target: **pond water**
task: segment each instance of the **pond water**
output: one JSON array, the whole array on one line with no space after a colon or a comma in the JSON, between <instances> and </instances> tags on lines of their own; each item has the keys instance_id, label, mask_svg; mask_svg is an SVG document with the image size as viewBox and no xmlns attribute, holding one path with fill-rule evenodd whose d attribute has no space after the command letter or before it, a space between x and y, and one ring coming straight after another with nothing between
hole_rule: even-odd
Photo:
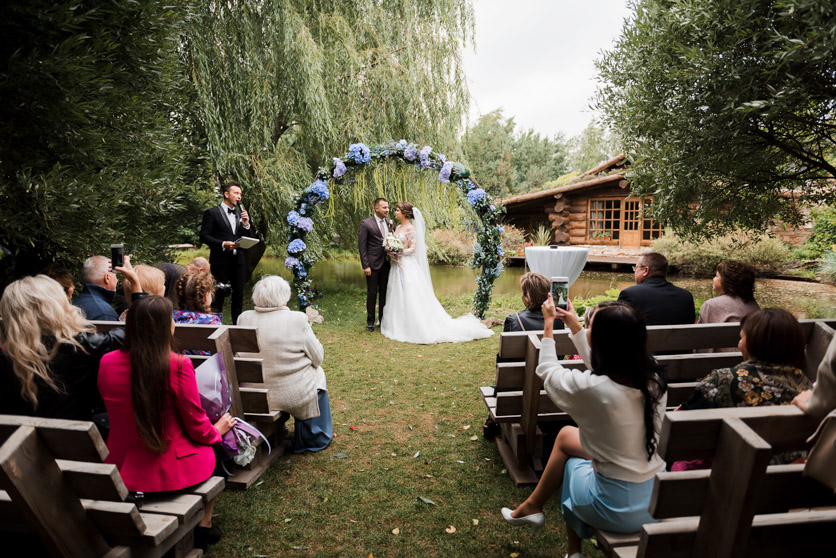
<instances>
[{"instance_id":1,"label":"pond water","mask_svg":"<svg viewBox=\"0 0 836 558\"><path fill-rule=\"evenodd\" d=\"M774 279L757 279L755 297L762 307L776 306L786 308L798 317L836 317L836 286L815 283ZM365 279L358 259L340 258L319 261L311 270L311 276L316 286L327 293L329 285L346 284L365 287ZM474 293L476 272L468 267L433 265L430 270L435 291L438 295L453 297ZM584 271L570 289L570 296L586 298L602 294L610 288L624 289L634 284L633 273ZM525 271L523 267L507 267L494 284L494 294L519 295L518 279ZM670 280L678 286L688 289L698 300L712 297L711 279L671 276ZM277 274L290 280L290 274L283 264L283 259L265 256L259 264L254 275Z\"/></svg>"}]
</instances>

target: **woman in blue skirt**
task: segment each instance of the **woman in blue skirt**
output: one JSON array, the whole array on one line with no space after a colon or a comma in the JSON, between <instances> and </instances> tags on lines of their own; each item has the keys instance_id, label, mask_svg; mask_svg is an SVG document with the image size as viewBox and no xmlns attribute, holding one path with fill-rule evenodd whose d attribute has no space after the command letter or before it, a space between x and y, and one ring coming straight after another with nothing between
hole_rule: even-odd
<instances>
[{"instance_id":1,"label":"woman in blue skirt","mask_svg":"<svg viewBox=\"0 0 836 558\"><path fill-rule=\"evenodd\" d=\"M528 499L514 510L503 508L502 515L510 525L531 525L533 534L544 524L543 506L554 493L558 493L567 530L568 558L581 558L581 539L591 537L592 527L622 533L637 532L642 524L654 521L648 511L654 475L666 468L657 451L658 436L667 398L667 388L660 366L646 349L646 328L643 320L630 306L620 303L602 303L591 316L588 330L581 327L571 303L567 312L555 307L550 294L543 306L545 326L537 374L543 381L548 396L578 424L578 428L568 426L561 429L539 483ZM584 371L565 369L557 359L553 336L552 319L558 316L571 330L571 338L588 369Z\"/></svg>"}]
</instances>

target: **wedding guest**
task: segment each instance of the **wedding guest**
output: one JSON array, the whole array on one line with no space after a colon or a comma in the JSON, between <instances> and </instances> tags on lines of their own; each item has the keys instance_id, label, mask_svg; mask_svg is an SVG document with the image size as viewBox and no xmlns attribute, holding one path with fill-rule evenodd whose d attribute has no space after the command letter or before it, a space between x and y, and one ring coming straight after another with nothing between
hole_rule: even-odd
<instances>
[{"instance_id":1,"label":"wedding guest","mask_svg":"<svg viewBox=\"0 0 836 558\"><path fill-rule=\"evenodd\" d=\"M788 311L778 308L765 308L745 315L741 320L740 340L737 346L744 358L743 362L733 367L716 369L698 383L687 402L682 405L682 410L790 404L797 394L811 387L811 383L801 369L804 363L804 336L798 321Z\"/></svg>"},{"instance_id":2,"label":"wedding guest","mask_svg":"<svg viewBox=\"0 0 836 558\"><path fill-rule=\"evenodd\" d=\"M822 417L836 409L836 335L829 345L826 353L818 367L816 379L812 389L801 392L791 402L810 415Z\"/></svg>"},{"instance_id":3,"label":"wedding guest","mask_svg":"<svg viewBox=\"0 0 836 558\"><path fill-rule=\"evenodd\" d=\"M551 287L550 280L541 274L534 272L528 272L520 277L519 282L523 304L527 306L525 310L506 316L503 329L504 332L515 331L542 331L544 327L544 320L541 307L547 298ZM563 322L557 317L553 324L553 329L563 329Z\"/></svg>"},{"instance_id":4,"label":"wedding guest","mask_svg":"<svg viewBox=\"0 0 836 558\"><path fill-rule=\"evenodd\" d=\"M110 269L110 260L103 256L93 256L84 261L82 273L82 278L85 288L73 303L82 310L87 320L118 321L118 314L112 306L116 292L117 278L115 272Z\"/></svg>"},{"instance_id":5,"label":"wedding guest","mask_svg":"<svg viewBox=\"0 0 836 558\"><path fill-rule=\"evenodd\" d=\"M221 436L232 428L236 420L226 413L214 426L201 406L194 369L191 360L173 352L173 336L172 305L168 299L154 295L135 301L127 315L125 345L121 350L109 353L102 358L99 370L98 387L106 405L110 421L110 435L107 441L109 453L106 462L116 465L128 490L146 493L177 491L203 482L213 474L216 462L211 444L221 443ZM203 517L195 530L195 546L205 549L207 545L217 543L222 534L218 527L211 524L214 499L206 504Z\"/></svg>"},{"instance_id":6,"label":"wedding guest","mask_svg":"<svg viewBox=\"0 0 836 558\"><path fill-rule=\"evenodd\" d=\"M659 366L646 347L646 328L642 317L630 306L620 302L597 309L592 315L588 330L582 328L571 304L567 310L556 309L551 294L543 307L545 326L537 374L543 381L548 396L578 424L578 428L566 426L561 429L539 483L527 500L514 510L503 508L502 515L510 525L531 525L534 532L544 524L543 508L551 496L558 490L561 509L567 528L569 558L581 557L581 540L592 535L592 527L620 533L636 532L645 523L654 522L648 511L655 473L665 470L665 463L657 452L659 430L667 399L667 388ZM570 328L570 336L588 369L584 371L565 369L557 359L551 323L556 315Z\"/></svg>"},{"instance_id":7,"label":"wedding guest","mask_svg":"<svg viewBox=\"0 0 836 558\"><path fill-rule=\"evenodd\" d=\"M96 377L99 361L103 354L121 347L124 337L124 329L116 328L104 333L96 333L95 326L88 322L79 308L71 305L62 286L54 280L44 275L22 278L7 286L0 301L0 315L4 339L0 362L0 413L77 420L91 420L94 410L102 405L96 387Z\"/></svg>"},{"instance_id":8,"label":"wedding guest","mask_svg":"<svg viewBox=\"0 0 836 558\"><path fill-rule=\"evenodd\" d=\"M178 279L183 275L187 273L209 273L210 265L206 258L197 256L188 264L184 266L179 264L169 263L156 263L153 267L160 269L165 275L165 296L170 299L174 300L174 287Z\"/></svg>"},{"instance_id":9,"label":"wedding guest","mask_svg":"<svg viewBox=\"0 0 836 558\"><path fill-rule=\"evenodd\" d=\"M186 273L179 278L174 288L175 304L176 308L173 313L173 318L176 323L222 325L222 315L218 313L212 313L211 309L215 290L215 281L213 275L206 273Z\"/></svg>"},{"instance_id":10,"label":"wedding guest","mask_svg":"<svg viewBox=\"0 0 836 558\"><path fill-rule=\"evenodd\" d=\"M693 297L690 292L667 281L668 263L666 256L656 252L649 252L641 255L633 268L636 284L621 291L617 301L629 304L639 312L647 325L690 324L695 323L695 309Z\"/></svg>"},{"instance_id":11,"label":"wedding guest","mask_svg":"<svg viewBox=\"0 0 836 558\"><path fill-rule=\"evenodd\" d=\"M75 290L74 277L70 271L56 263L52 263L45 267L41 272L43 274L57 281L63 288L67 296L68 300L72 300L72 296Z\"/></svg>"},{"instance_id":12,"label":"wedding guest","mask_svg":"<svg viewBox=\"0 0 836 558\"><path fill-rule=\"evenodd\" d=\"M739 322L746 315L760 308L754 298L755 273L751 267L743 262L727 261L718 264L712 283L713 290L718 296L705 301L700 310L699 323Z\"/></svg>"},{"instance_id":13,"label":"wedding guest","mask_svg":"<svg viewBox=\"0 0 836 558\"><path fill-rule=\"evenodd\" d=\"M256 309L242 313L236 325L253 326L258 328L261 353L242 353L242 356L261 358L264 383L269 390L268 395L270 409L285 411L295 418L293 450L294 454L325 449L334 437L325 375L321 366L324 356L323 347L314 334L305 313L290 310L287 305L292 290L286 280L277 276L265 276L254 286L252 297Z\"/></svg>"},{"instance_id":14,"label":"wedding guest","mask_svg":"<svg viewBox=\"0 0 836 558\"><path fill-rule=\"evenodd\" d=\"M124 277L123 282L124 297L129 306L136 300L149 295L154 295L163 296L165 291L164 280L164 273L160 270L151 266L142 264L135 267L134 271L139 279L142 289L138 292L134 292L134 285L129 277ZM119 321L124 321L126 317L127 309L119 315Z\"/></svg>"}]
</instances>

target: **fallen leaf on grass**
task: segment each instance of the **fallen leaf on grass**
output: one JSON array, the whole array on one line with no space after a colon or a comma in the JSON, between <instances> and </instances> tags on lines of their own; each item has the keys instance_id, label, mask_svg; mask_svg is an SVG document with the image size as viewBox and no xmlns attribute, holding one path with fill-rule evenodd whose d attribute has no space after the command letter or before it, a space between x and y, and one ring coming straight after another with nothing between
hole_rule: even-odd
<instances>
[{"instance_id":1,"label":"fallen leaf on grass","mask_svg":"<svg viewBox=\"0 0 836 558\"><path fill-rule=\"evenodd\" d=\"M285 518L284 521L286 523L290 523L292 520L292 518Z\"/></svg>"},{"instance_id":2,"label":"fallen leaf on grass","mask_svg":"<svg viewBox=\"0 0 836 558\"><path fill-rule=\"evenodd\" d=\"M350 426L349 429L353 431L356 431L357 430L356 426Z\"/></svg>"},{"instance_id":3,"label":"fallen leaf on grass","mask_svg":"<svg viewBox=\"0 0 836 558\"><path fill-rule=\"evenodd\" d=\"M479 522L479 520L477 519L472 519L472 523L474 526L478 526Z\"/></svg>"},{"instance_id":4,"label":"fallen leaf on grass","mask_svg":"<svg viewBox=\"0 0 836 558\"><path fill-rule=\"evenodd\" d=\"M423 358L423 355L421 354L417 354L416 357L421 358Z\"/></svg>"},{"instance_id":5,"label":"fallen leaf on grass","mask_svg":"<svg viewBox=\"0 0 836 558\"><path fill-rule=\"evenodd\" d=\"M454 526L450 525L445 531L449 534L452 534L456 532L456 528Z\"/></svg>"},{"instance_id":6,"label":"fallen leaf on grass","mask_svg":"<svg viewBox=\"0 0 836 558\"><path fill-rule=\"evenodd\" d=\"M431 500L427 498L423 497L418 497L418 499L427 504L435 506L436 504Z\"/></svg>"},{"instance_id":7,"label":"fallen leaf on grass","mask_svg":"<svg viewBox=\"0 0 836 558\"><path fill-rule=\"evenodd\" d=\"M510 558L518 558L519 554L520 553L515 552L510 554Z\"/></svg>"},{"instance_id":8,"label":"fallen leaf on grass","mask_svg":"<svg viewBox=\"0 0 836 558\"><path fill-rule=\"evenodd\" d=\"M466 431L467 430L470 428L470 425L466 425L461 427L460 426L460 430Z\"/></svg>"},{"instance_id":9,"label":"fallen leaf on grass","mask_svg":"<svg viewBox=\"0 0 836 558\"><path fill-rule=\"evenodd\" d=\"M500 474L504 475L507 474L507 469L502 469Z\"/></svg>"},{"instance_id":10,"label":"fallen leaf on grass","mask_svg":"<svg viewBox=\"0 0 836 558\"><path fill-rule=\"evenodd\" d=\"M392 451L391 456L396 457L397 455L397 454L393 452Z\"/></svg>"},{"instance_id":11,"label":"fallen leaf on grass","mask_svg":"<svg viewBox=\"0 0 836 558\"><path fill-rule=\"evenodd\" d=\"M455 461L460 464L464 464L464 461L460 460Z\"/></svg>"},{"instance_id":12,"label":"fallen leaf on grass","mask_svg":"<svg viewBox=\"0 0 836 558\"><path fill-rule=\"evenodd\" d=\"M412 431L413 429L413 425L408 425L409 430Z\"/></svg>"},{"instance_id":13,"label":"fallen leaf on grass","mask_svg":"<svg viewBox=\"0 0 836 558\"><path fill-rule=\"evenodd\" d=\"M418 451L414 454L413 458L418 458L420 455L420 450Z\"/></svg>"},{"instance_id":14,"label":"fallen leaf on grass","mask_svg":"<svg viewBox=\"0 0 836 558\"><path fill-rule=\"evenodd\" d=\"M395 535L399 535L400 531L399 528L396 528L392 530L392 534Z\"/></svg>"},{"instance_id":15,"label":"fallen leaf on grass","mask_svg":"<svg viewBox=\"0 0 836 558\"><path fill-rule=\"evenodd\" d=\"M476 435L475 435L470 438L471 441L476 441L478 440L478 436Z\"/></svg>"},{"instance_id":16,"label":"fallen leaf on grass","mask_svg":"<svg viewBox=\"0 0 836 558\"><path fill-rule=\"evenodd\" d=\"M346 454L342 453L339 453L334 456L338 459L344 459L348 457L350 457Z\"/></svg>"}]
</instances>

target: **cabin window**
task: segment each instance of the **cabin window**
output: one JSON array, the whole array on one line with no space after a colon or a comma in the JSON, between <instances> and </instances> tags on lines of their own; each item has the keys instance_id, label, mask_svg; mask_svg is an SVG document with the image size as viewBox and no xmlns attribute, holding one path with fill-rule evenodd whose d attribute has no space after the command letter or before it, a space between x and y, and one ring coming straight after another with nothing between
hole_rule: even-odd
<instances>
[{"instance_id":1,"label":"cabin window","mask_svg":"<svg viewBox=\"0 0 836 558\"><path fill-rule=\"evenodd\" d=\"M664 233L664 229L660 223L651 217L650 208L652 201L651 197L644 200L644 214L642 232L642 239L650 241L661 237Z\"/></svg>"},{"instance_id":2,"label":"cabin window","mask_svg":"<svg viewBox=\"0 0 836 558\"><path fill-rule=\"evenodd\" d=\"M588 224L588 239L599 241L618 240L621 227L621 198L604 198L602 199L593 199L589 201Z\"/></svg>"}]
</instances>

